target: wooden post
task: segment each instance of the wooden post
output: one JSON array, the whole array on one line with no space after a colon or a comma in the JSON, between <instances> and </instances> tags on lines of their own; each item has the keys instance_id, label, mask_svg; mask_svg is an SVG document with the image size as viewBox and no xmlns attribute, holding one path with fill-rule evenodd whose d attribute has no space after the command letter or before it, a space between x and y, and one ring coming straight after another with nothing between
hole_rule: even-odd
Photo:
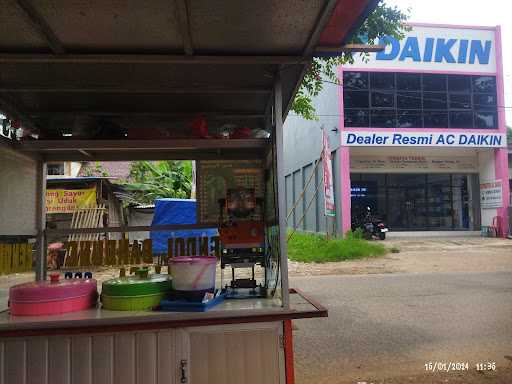
<instances>
[{"instance_id":1,"label":"wooden post","mask_svg":"<svg viewBox=\"0 0 512 384\"><path fill-rule=\"evenodd\" d=\"M46 208L45 204L46 198L46 189L47 167L46 163L43 160L39 159L36 165L37 169L36 176L36 208L35 206L36 215L35 219L36 223L37 236L36 241L36 267L35 271L36 275L36 281L45 280L47 272L47 245L45 229L46 231Z\"/></svg>"},{"instance_id":2,"label":"wooden post","mask_svg":"<svg viewBox=\"0 0 512 384\"><path fill-rule=\"evenodd\" d=\"M281 75L278 71L274 86L274 105L275 127L276 159L277 181L278 213L279 235L279 241L281 272L281 284L283 307L288 308L289 304L288 266L287 263L286 205L285 185L284 164L283 124L283 111L282 88Z\"/></svg>"}]
</instances>

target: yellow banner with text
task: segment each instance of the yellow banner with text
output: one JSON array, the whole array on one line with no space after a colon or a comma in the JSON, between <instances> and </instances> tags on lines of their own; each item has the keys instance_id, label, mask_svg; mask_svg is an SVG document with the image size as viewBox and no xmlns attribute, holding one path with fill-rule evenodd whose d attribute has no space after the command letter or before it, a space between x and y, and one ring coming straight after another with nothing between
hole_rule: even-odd
<instances>
[{"instance_id":1,"label":"yellow banner with text","mask_svg":"<svg viewBox=\"0 0 512 384\"><path fill-rule=\"evenodd\" d=\"M46 194L46 213L73 213L75 210L85 208L91 208L96 207L96 187L86 189L47 189Z\"/></svg>"}]
</instances>

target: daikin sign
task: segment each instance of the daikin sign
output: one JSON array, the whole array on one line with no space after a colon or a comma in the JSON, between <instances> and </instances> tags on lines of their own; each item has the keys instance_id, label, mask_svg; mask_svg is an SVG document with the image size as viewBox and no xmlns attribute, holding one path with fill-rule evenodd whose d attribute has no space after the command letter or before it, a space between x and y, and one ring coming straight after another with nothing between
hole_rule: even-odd
<instances>
[{"instance_id":1,"label":"daikin sign","mask_svg":"<svg viewBox=\"0 0 512 384\"><path fill-rule=\"evenodd\" d=\"M495 148L506 147L506 135L493 133L451 133L447 132L425 133L381 132L383 133L363 132L343 132L342 137L342 145L349 146L384 146L423 147L427 146L438 147L459 147L482 148Z\"/></svg>"},{"instance_id":2,"label":"daikin sign","mask_svg":"<svg viewBox=\"0 0 512 384\"><path fill-rule=\"evenodd\" d=\"M411 30L407 32L405 38L400 40L390 37L383 37L378 43L385 45L385 50L369 54L367 63L360 55L355 55L355 64L344 66L349 69L353 67L360 68L370 67L376 70L439 71L445 71L480 73L496 73L495 32L491 29L486 29L455 27L435 27L419 25L413 25Z\"/></svg>"},{"instance_id":3,"label":"daikin sign","mask_svg":"<svg viewBox=\"0 0 512 384\"><path fill-rule=\"evenodd\" d=\"M487 65L489 61L492 45L492 40L474 40L450 38L440 38L426 37L422 40L415 36L411 36L406 38L403 42L391 37L382 38L378 43L387 47L385 51L378 52L376 55L376 60L395 60L404 61L411 60L414 62L425 62L471 64L477 63Z\"/></svg>"}]
</instances>

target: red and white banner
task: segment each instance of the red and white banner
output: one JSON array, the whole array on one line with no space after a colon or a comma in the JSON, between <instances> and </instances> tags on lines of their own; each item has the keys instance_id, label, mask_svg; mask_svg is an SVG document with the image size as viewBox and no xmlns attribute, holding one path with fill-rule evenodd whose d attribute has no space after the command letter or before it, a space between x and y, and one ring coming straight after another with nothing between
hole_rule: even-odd
<instances>
[{"instance_id":1,"label":"red and white banner","mask_svg":"<svg viewBox=\"0 0 512 384\"><path fill-rule=\"evenodd\" d=\"M324 130L322 130L323 138L322 157L324 188L325 216L335 216L335 205L334 196L333 181L332 168L331 153L328 138L328 136Z\"/></svg>"}]
</instances>

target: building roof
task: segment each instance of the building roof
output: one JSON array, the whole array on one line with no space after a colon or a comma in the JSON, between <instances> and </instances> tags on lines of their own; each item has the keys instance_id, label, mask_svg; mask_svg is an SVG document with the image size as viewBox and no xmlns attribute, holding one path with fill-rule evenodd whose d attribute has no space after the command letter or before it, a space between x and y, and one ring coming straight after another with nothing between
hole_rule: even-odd
<instances>
[{"instance_id":1,"label":"building roof","mask_svg":"<svg viewBox=\"0 0 512 384\"><path fill-rule=\"evenodd\" d=\"M101 162L87 162L83 163L79 173L79 177L85 175L95 171L98 163L102 170L110 177L118 179L125 179L129 176L130 170L131 162L124 161L112 162L106 161Z\"/></svg>"}]
</instances>

